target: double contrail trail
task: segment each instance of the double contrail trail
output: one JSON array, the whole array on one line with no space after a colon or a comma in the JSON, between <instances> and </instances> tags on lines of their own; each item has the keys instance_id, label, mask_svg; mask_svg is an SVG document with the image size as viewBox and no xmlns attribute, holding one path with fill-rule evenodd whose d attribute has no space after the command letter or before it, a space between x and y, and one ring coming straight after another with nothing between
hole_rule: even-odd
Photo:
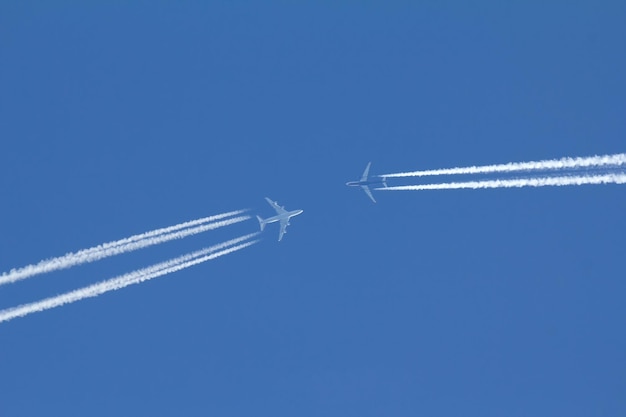
<instances>
[{"instance_id":1,"label":"double contrail trail","mask_svg":"<svg viewBox=\"0 0 626 417\"><path fill-rule=\"evenodd\" d=\"M212 230L247 220L250 216L241 216L219 221L221 219L239 215L245 210L237 210L195 220L164 228L158 229L133 236L64 255L59 257L43 260L38 263L15 269L0 275L0 285L12 283L40 274L68 268L85 263L92 262L108 257L136 250L150 246Z\"/></svg>"},{"instance_id":2,"label":"double contrail trail","mask_svg":"<svg viewBox=\"0 0 626 417\"><path fill-rule=\"evenodd\" d=\"M554 186L583 185L588 184L626 184L626 173L617 173L615 174L592 175L586 176L569 176L541 177L518 179L500 179L476 181L456 182L433 184L410 185L404 186L395 186L384 188L377 188L377 190L386 190L390 191L407 190L438 190L461 189L511 188Z\"/></svg>"},{"instance_id":3,"label":"double contrail trail","mask_svg":"<svg viewBox=\"0 0 626 417\"><path fill-rule=\"evenodd\" d=\"M95 297L110 291L118 290L130 285L136 284L171 273L232 253L250 246L258 242L258 240L250 240L259 233L254 233L237 238L194 252L145 268L85 287L69 292L35 302L18 306L0 311L0 322L8 321L18 317L22 317L32 313L39 312L75 302L86 298Z\"/></svg>"},{"instance_id":4,"label":"double contrail trail","mask_svg":"<svg viewBox=\"0 0 626 417\"><path fill-rule=\"evenodd\" d=\"M379 176L385 178L402 177L416 177L446 175L469 174L506 173L525 171L540 171L587 168L614 167L618 167L626 165L626 155L625 153L611 155L569 158L571 157L558 159L538 161L509 163L492 165L463 167L405 172L381 175Z\"/></svg>"}]
</instances>

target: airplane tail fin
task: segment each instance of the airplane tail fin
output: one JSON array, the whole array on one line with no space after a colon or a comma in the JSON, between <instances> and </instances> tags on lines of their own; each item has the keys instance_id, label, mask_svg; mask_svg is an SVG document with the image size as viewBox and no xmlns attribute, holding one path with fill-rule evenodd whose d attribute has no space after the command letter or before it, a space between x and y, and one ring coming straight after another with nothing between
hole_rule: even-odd
<instances>
[{"instance_id":1,"label":"airplane tail fin","mask_svg":"<svg viewBox=\"0 0 626 417\"><path fill-rule=\"evenodd\" d=\"M266 223L265 223L264 219L261 218L261 217L257 215L258 216L256 216L259 222L261 232L262 230L263 232Z\"/></svg>"}]
</instances>

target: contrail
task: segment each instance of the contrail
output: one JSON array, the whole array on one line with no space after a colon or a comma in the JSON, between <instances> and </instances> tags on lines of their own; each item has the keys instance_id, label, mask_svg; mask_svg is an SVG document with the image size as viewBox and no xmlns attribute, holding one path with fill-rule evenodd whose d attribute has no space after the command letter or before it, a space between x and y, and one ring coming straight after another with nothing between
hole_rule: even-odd
<instances>
[{"instance_id":1,"label":"contrail","mask_svg":"<svg viewBox=\"0 0 626 417\"><path fill-rule=\"evenodd\" d=\"M108 243L73 253L69 253L63 256L45 260L35 264L12 270L0 276L0 285L11 283L31 277L35 275L51 272L56 270L65 269L81 264L96 261L108 257L132 251L176 239L182 238L247 220L251 216L240 216L229 219L210 223L194 227L187 226L207 222L201 219L166 228L156 230L113 242ZM205 218L214 220L241 213L242 211L231 212Z\"/></svg>"},{"instance_id":2,"label":"contrail","mask_svg":"<svg viewBox=\"0 0 626 417\"><path fill-rule=\"evenodd\" d=\"M258 235L258 233L253 233L234 239L185 255L145 268L104 281L69 292L35 302L18 306L0 311L0 322L8 321L15 318L25 316L32 313L43 311L81 300L86 298L95 297L110 291L118 290L130 285L136 284L171 273L211 260L245 248L258 242L258 240L245 241Z\"/></svg>"},{"instance_id":3,"label":"contrail","mask_svg":"<svg viewBox=\"0 0 626 417\"><path fill-rule=\"evenodd\" d=\"M503 173L511 172L545 170L573 169L612 166L617 167L626 165L626 155L625 153L610 155L572 158L568 157L559 159L501 164L492 165L463 167L395 173L379 176L384 178L401 177L415 177L445 175L468 174Z\"/></svg>"},{"instance_id":4,"label":"contrail","mask_svg":"<svg viewBox=\"0 0 626 417\"><path fill-rule=\"evenodd\" d=\"M405 186L396 186L384 188L377 188L377 190L386 190L390 191L407 190L437 190L460 189L510 188L531 187L556 186L581 185L590 184L622 184L626 183L626 173L620 173L618 174L610 174L587 176L568 176L546 177L540 177L521 179L501 179L478 181L458 182L434 184L411 185Z\"/></svg>"}]
</instances>

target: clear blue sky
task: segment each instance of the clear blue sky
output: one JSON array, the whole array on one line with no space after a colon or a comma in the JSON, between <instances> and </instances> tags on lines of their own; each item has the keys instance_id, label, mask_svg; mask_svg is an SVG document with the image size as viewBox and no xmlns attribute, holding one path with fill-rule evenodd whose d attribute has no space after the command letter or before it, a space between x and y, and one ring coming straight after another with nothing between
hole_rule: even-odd
<instances>
[{"instance_id":1,"label":"clear blue sky","mask_svg":"<svg viewBox=\"0 0 626 417\"><path fill-rule=\"evenodd\" d=\"M329 2L3 2L0 6L0 271L140 232L230 210L248 208L264 217L273 213L262 197L269 196L290 209L303 208L280 244L275 225L268 226L260 243L243 251L147 283L0 325L0 415L309 416L626 416L625 186L607 186L479 191L379 192L376 206L359 190L346 188L345 181L357 179L370 159L375 173L622 152L626 151L626 3L622 1L480 2L471 5L452 2L341 3ZM35 300L120 274L258 229L255 220L229 228L0 288L0 309Z\"/></svg>"}]
</instances>

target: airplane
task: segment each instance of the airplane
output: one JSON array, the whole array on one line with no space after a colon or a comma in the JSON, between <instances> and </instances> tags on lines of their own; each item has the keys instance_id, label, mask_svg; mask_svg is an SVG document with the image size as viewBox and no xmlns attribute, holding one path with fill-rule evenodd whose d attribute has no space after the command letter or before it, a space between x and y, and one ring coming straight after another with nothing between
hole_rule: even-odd
<instances>
[{"instance_id":1,"label":"airplane","mask_svg":"<svg viewBox=\"0 0 626 417\"><path fill-rule=\"evenodd\" d=\"M291 211L284 210L284 206L279 206L277 202L273 201L265 196L266 201L275 209L277 215L264 219L257 215L257 218L259 222L261 231L263 231L266 224L277 222L280 222L280 228L278 241L282 241L281 240L286 231L287 226L291 224L289 221L291 217L297 216L304 211L300 209Z\"/></svg>"},{"instance_id":2,"label":"airplane","mask_svg":"<svg viewBox=\"0 0 626 417\"><path fill-rule=\"evenodd\" d=\"M375 177L378 179L368 179L371 162L369 162L366 167L364 171L360 180L356 181L351 181L346 183L347 186L360 186L374 203L377 203L373 196L369 188L370 185L376 185L381 184L385 187L387 187L386 178L384 177Z\"/></svg>"}]
</instances>

